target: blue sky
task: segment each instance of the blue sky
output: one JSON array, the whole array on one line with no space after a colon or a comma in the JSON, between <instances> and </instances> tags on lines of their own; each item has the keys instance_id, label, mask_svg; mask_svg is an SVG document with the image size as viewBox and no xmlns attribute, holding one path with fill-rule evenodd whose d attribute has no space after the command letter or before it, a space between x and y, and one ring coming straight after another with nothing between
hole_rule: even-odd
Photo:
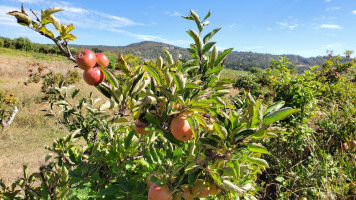
<instances>
[{"instance_id":1,"label":"blue sky","mask_svg":"<svg viewBox=\"0 0 356 200\"><path fill-rule=\"evenodd\" d=\"M157 0L141 0L129 1L125 0L99 1L84 0L66 1L24 0L0 0L0 36L14 38L22 36L30 38L33 42L46 43L51 43L51 41L25 27L17 25L14 18L4 13L19 9L23 2L28 14L30 8L39 13L41 9L46 9L52 7L60 7L66 10L54 14L62 24L73 23L76 28L72 33L79 37L71 44L80 44L122 46L143 41L153 41L162 42L182 47L188 47L192 40L185 31L196 27L192 22L181 18L182 15L188 15L191 8L202 17L210 10L212 14L209 19L210 25L206 27L205 34L214 28L221 27L221 31L213 38L219 50L233 47L237 51L249 51L262 53L283 54L295 54L307 57L325 55L327 50L333 50L335 54L343 55L346 50L356 50L356 0L232 0L228 1L200 0L181 0L177 1Z\"/></svg>"}]
</instances>

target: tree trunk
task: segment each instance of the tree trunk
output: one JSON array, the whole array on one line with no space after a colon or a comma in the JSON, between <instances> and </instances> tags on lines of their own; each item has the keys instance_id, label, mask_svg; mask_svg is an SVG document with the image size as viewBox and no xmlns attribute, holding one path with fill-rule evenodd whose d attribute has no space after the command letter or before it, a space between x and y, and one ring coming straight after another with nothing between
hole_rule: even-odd
<instances>
[{"instance_id":1,"label":"tree trunk","mask_svg":"<svg viewBox=\"0 0 356 200\"><path fill-rule=\"evenodd\" d=\"M5 130L9 128L15 117L18 111L18 109L15 105L13 112L12 113L7 120L4 120L4 118L1 122L2 128Z\"/></svg>"}]
</instances>

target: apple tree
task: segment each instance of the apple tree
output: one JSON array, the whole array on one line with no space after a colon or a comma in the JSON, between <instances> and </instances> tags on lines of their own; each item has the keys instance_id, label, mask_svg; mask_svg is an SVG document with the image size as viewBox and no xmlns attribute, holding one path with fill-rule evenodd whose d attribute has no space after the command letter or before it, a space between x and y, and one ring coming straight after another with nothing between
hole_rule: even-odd
<instances>
[{"instance_id":1,"label":"apple tree","mask_svg":"<svg viewBox=\"0 0 356 200\"><path fill-rule=\"evenodd\" d=\"M21 11L7 13L15 16L20 24L27 26L54 41L64 55L77 64L83 69L83 78L90 80L88 84L93 85L102 93L107 102L98 106L98 101L90 94L73 105L72 100L80 91L69 86L58 85L47 92L58 96L51 101L51 107L47 115L56 117L66 128L68 136L56 139L52 146L46 147L53 153L45 158L48 162L37 173L29 174L24 170L24 177L15 182L11 187L1 184L1 197L9 199L24 195L29 199L43 198L48 199L181 199L237 199L241 197L252 200L258 197L259 187L256 182L258 174L268 167L268 163L263 159L263 154L269 154L268 150L259 143L262 139L275 136L286 131L273 124L299 110L284 107L283 100L267 107L246 92L242 97L229 97L232 81L221 77L224 61L232 49L219 52L211 39L221 28L216 28L203 36L204 27L209 25L210 11L204 18L200 18L193 10L184 18L196 24L197 30L186 31L193 41L188 50L192 56L190 60L175 59L167 50L163 49L165 58L159 57L154 60L142 62L119 55L115 65L120 71L110 70L101 65L92 54L87 60L90 66L82 67L83 62L77 60L86 56L80 52L76 58L71 55L67 42L76 38L69 32L74 29L74 25L63 25L52 15L63 9L55 8L43 10L40 17L35 13L37 21L31 19L22 7ZM53 24L59 35L54 35L46 26ZM86 74L95 69L97 73L90 78ZM117 73L121 73L126 77L118 82Z\"/></svg>"}]
</instances>

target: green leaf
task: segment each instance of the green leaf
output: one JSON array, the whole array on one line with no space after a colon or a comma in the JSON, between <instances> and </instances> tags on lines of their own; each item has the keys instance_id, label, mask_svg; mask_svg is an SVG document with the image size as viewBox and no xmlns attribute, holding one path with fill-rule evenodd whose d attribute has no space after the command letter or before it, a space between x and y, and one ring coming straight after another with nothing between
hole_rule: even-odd
<instances>
[{"instance_id":1,"label":"green leaf","mask_svg":"<svg viewBox=\"0 0 356 200\"><path fill-rule=\"evenodd\" d=\"M106 102L99 107L99 109L100 111L110 109L112 109L118 106L118 104L114 101L108 101Z\"/></svg>"},{"instance_id":2,"label":"green leaf","mask_svg":"<svg viewBox=\"0 0 356 200\"><path fill-rule=\"evenodd\" d=\"M197 12L196 14L193 10L190 10L191 15L197 26L199 30L199 32L202 32L203 27L201 23L200 24L200 19L198 15L197 16Z\"/></svg>"},{"instance_id":3,"label":"green leaf","mask_svg":"<svg viewBox=\"0 0 356 200\"><path fill-rule=\"evenodd\" d=\"M185 88L198 89L200 89L200 86L196 84L192 83L187 83L185 86Z\"/></svg>"},{"instance_id":4,"label":"green leaf","mask_svg":"<svg viewBox=\"0 0 356 200\"><path fill-rule=\"evenodd\" d=\"M53 7L55 8L51 8L46 10L41 10L41 19L43 19L48 17L52 14L56 12L63 11L63 9L58 7Z\"/></svg>"},{"instance_id":5,"label":"green leaf","mask_svg":"<svg viewBox=\"0 0 356 200\"><path fill-rule=\"evenodd\" d=\"M173 65L174 63L172 55L165 49L163 49L165 55L168 63L169 65Z\"/></svg>"},{"instance_id":6,"label":"green leaf","mask_svg":"<svg viewBox=\"0 0 356 200\"><path fill-rule=\"evenodd\" d=\"M161 126L162 120L162 119L157 116L152 114L148 112L146 112L145 115L145 119L152 124L157 126Z\"/></svg>"},{"instance_id":7,"label":"green leaf","mask_svg":"<svg viewBox=\"0 0 356 200\"><path fill-rule=\"evenodd\" d=\"M119 87L119 84L116 78L111 72L104 68L100 67L100 70L104 73L105 77L111 84L117 88Z\"/></svg>"},{"instance_id":8,"label":"green leaf","mask_svg":"<svg viewBox=\"0 0 356 200\"><path fill-rule=\"evenodd\" d=\"M275 122L283 119L289 116L290 115L295 113L299 111L298 109L294 109L289 107L286 107L274 112L264 116L264 117L263 121L266 126L271 124Z\"/></svg>"},{"instance_id":9,"label":"green leaf","mask_svg":"<svg viewBox=\"0 0 356 200\"><path fill-rule=\"evenodd\" d=\"M226 128L221 125L217 124L218 123L213 122L214 128L218 133L221 139L225 140L227 137L228 133L226 129Z\"/></svg>"},{"instance_id":10,"label":"green leaf","mask_svg":"<svg viewBox=\"0 0 356 200\"><path fill-rule=\"evenodd\" d=\"M214 66L217 66L223 63L226 57L233 49L234 48L230 48L225 50L219 55L218 56L215 62L214 61Z\"/></svg>"},{"instance_id":11,"label":"green leaf","mask_svg":"<svg viewBox=\"0 0 356 200\"><path fill-rule=\"evenodd\" d=\"M54 38L54 34L48 29L44 26L43 25L40 29L40 33L41 32L51 37L52 38Z\"/></svg>"},{"instance_id":12,"label":"green leaf","mask_svg":"<svg viewBox=\"0 0 356 200\"><path fill-rule=\"evenodd\" d=\"M205 45L202 50L202 55L203 55L209 52L211 48L215 45L216 42L210 42L206 44Z\"/></svg>"},{"instance_id":13,"label":"green leaf","mask_svg":"<svg viewBox=\"0 0 356 200\"><path fill-rule=\"evenodd\" d=\"M49 18L51 19L52 23L55 27L57 31L60 31L61 27L60 25L61 25L58 19L56 18L52 15L50 15Z\"/></svg>"},{"instance_id":14,"label":"green leaf","mask_svg":"<svg viewBox=\"0 0 356 200\"><path fill-rule=\"evenodd\" d=\"M259 158L251 157L247 157L247 161L254 164L264 167L267 167L268 169L269 166L267 161L263 159Z\"/></svg>"},{"instance_id":15,"label":"green leaf","mask_svg":"<svg viewBox=\"0 0 356 200\"><path fill-rule=\"evenodd\" d=\"M201 39L198 33L193 30L190 29L190 30L186 32L192 37L195 42L196 48L197 46L197 51L200 52L201 52L203 44Z\"/></svg>"},{"instance_id":16,"label":"green leaf","mask_svg":"<svg viewBox=\"0 0 356 200\"><path fill-rule=\"evenodd\" d=\"M121 53L120 53L118 57L118 60L117 65L127 77L131 77L132 76L127 64L123 57Z\"/></svg>"},{"instance_id":17,"label":"green leaf","mask_svg":"<svg viewBox=\"0 0 356 200\"><path fill-rule=\"evenodd\" d=\"M207 44L209 41L221 28L217 28L213 30L206 35L204 36L203 40L204 44Z\"/></svg>"},{"instance_id":18,"label":"green leaf","mask_svg":"<svg viewBox=\"0 0 356 200\"><path fill-rule=\"evenodd\" d=\"M75 96L79 93L80 89L76 88L78 89L75 89L72 93L71 97L73 98L71 99L75 98Z\"/></svg>"},{"instance_id":19,"label":"green leaf","mask_svg":"<svg viewBox=\"0 0 356 200\"><path fill-rule=\"evenodd\" d=\"M162 72L154 63L150 62L146 62L144 66L144 67L149 74L155 79L158 84L158 85L162 85L164 77ZM169 73L168 71L167 73Z\"/></svg>"},{"instance_id":20,"label":"green leaf","mask_svg":"<svg viewBox=\"0 0 356 200\"><path fill-rule=\"evenodd\" d=\"M283 107L285 104L286 103L282 100L280 101L279 101L271 105L265 110L264 115L264 116L276 111Z\"/></svg>"},{"instance_id":21,"label":"green leaf","mask_svg":"<svg viewBox=\"0 0 356 200\"><path fill-rule=\"evenodd\" d=\"M218 142L212 139L208 138L199 138L199 140L203 146L204 145L207 149L217 149L218 147Z\"/></svg>"},{"instance_id":22,"label":"green leaf","mask_svg":"<svg viewBox=\"0 0 356 200\"><path fill-rule=\"evenodd\" d=\"M210 17L211 14L210 9L209 11L205 17L204 16L204 20L205 20Z\"/></svg>"},{"instance_id":23,"label":"green leaf","mask_svg":"<svg viewBox=\"0 0 356 200\"><path fill-rule=\"evenodd\" d=\"M124 145L126 150L130 147L132 140L133 137L135 133L135 130L131 130L133 131L130 131L128 135L125 139Z\"/></svg>"},{"instance_id":24,"label":"green leaf","mask_svg":"<svg viewBox=\"0 0 356 200\"><path fill-rule=\"evenodd\" d=\"M177 91L181 91L185 89L185 81L186 81L183 75L184 74L179 73L175 73L173 77L174 80L177 87Z\"/></svg>"},{"instance_id":25,"label":"green leaf","mask_svg":"<svg viewBox=\"0 0 356 200\"><path fill-rule=\"evenodd\" d=\"M11 11L13 12L9 12L6 14L14 16L17 20L18 23L25 26L29 26L31 24L33 20L26 14L21 12L15 11Z\"/></svg>"},{"instance_id":26,"label":"green leaf","mask_svg":"<svg viewBox=\"0 0 356 200\"><path fill-rule=\"evenodd\" d=\"M222 184L219 186L223 189L227 191L231 191L236 192L236 193L241 194L245 192L246 191L240 188L234 184L227 180L222 180Z\"/></svg>"},{"instance_id":27,"label":"green leaf","mask_svg":"<svg viewBox=\"0 0 356 200\"><path fill-rule=\"evenodd\" d=\"M247 146L248 149L253 152L261 153L266 154L270 154L265 147L260 144L253 143L249 143Z\"/></svg>"}]
</instances>

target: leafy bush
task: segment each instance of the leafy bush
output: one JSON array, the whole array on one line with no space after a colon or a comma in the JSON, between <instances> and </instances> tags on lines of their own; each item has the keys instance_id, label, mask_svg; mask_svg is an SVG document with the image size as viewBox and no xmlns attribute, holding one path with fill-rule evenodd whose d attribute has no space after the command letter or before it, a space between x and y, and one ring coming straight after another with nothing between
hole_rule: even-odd
<instances>
[{"instance_id":1,"label":"leafy bush","mask_svg":"<svg viewBox=\"0 0 356 200\"><path fill-rule=\"evenodd\" d=\"M48 115L57 117L68 131L68 135L55 141L51 147L47 147L53 154L53 160L40 168L39 173L29 174L24 169L24 176L10 187L0 184L3 198L20 198L20 192L28 199L38 198L51 199L59 198L78 199L146 199L152 188L146 191L146 183L169 189L168 195L174 195L177 199L186 185L196 197L203 197L199 191L203 185L207 191L206 199L235 199L241 197L248 199L257 199L259 188L256 182L259 173L270 165L260 156L270 153L260 143L264 138L275 137L277 133L285 132L272 124L298 111L291 108L282 108L283 104L264 106L253 98L251 94L246 92L242 98L226 98L232 81L220 77L224 60L232 49L227 49L219 54L211 39L221 28L216 28L201 38L203 28L209 24L206 20L210 15L210 11L202 20L192 9L189 16L183 17L197 24L198 32L191 30L187 32L195 42L188 49L192 57L190 60L174 60L172 55L165 49L166 62L160 56L154 61L142 63L120 55L116 65L127 78L120 83L109 69L100 68L105 75L107 81L95 87L107 98L107 103L95 106L99 102L90 96L75 103L69 103L69 99L73 98L80 92L78 88L73 91L61 84L57 87L52 87L49 92L54 95ZM26 26L39 24L16 12L10 13ZM49 15L62 9L54 8L42 11L42 15ZM58 38L62 38L65 45L68 31L61 31ZM175 123L177 118L181 119L188 131L180 130L182 125ZM173 132L179 134L187 132L190 136L177 137ZM52 14L52 23L58 26L55 19ZM137 128L144 128L145 132L139 132ZM70 52L66 52L67 57L72 59ZM145 127L137 127L138 123ZM215 188L214 193L209 190Z\"/></svg>"}]
</instances>

